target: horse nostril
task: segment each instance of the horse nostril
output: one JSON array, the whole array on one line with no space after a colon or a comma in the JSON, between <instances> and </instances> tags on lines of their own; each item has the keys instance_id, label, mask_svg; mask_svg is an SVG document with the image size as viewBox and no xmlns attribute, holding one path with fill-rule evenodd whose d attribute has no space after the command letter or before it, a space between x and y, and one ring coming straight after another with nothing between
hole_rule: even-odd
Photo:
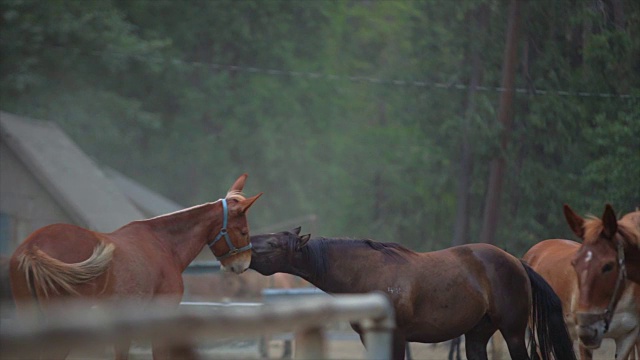
<instances>
[{"instance_id":1,"label":"horse nostril","mask_svg":"<svg viewBox=\"0 0 640 360\"><path fill-rule=\"evenodd\" d=\"M248 267L241 263L233 263L230 268L233 273L240 274L244 272L247 268Z\"/></svg>"}]
</instances>

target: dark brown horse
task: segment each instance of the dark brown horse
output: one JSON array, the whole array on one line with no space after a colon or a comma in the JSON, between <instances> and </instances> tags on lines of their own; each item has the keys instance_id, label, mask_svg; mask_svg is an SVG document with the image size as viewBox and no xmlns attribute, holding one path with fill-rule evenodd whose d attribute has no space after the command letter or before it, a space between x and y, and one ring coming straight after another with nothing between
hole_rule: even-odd
<instances>
[{"instance_id":1,"label":"dark brown horse","mask_svg":"<svg viewBox=\"0 0 640 360\"><path fill-rule=\"evenodd\" d=\"M309 235L300 236L298 228L291 231L251 236L253 250L251 268L265 275L282 272L300 276L327 293L361 293L381 291L387 294L395 309L397 328L394 335L393 359L403 359L405 354L405 341L429 343L449 340L465 334L467 359L487 359L486 345L492 335L499 329L508 345L512 359L528 359L525 335L530 315L540 344L540 351L544 358L575 359L572 344L563 321L560 301L544 279L515 257L490 244L471 244L433 252L417 253L397 244L376 242L371 240L337 239L318 238L309 240Z\"/></svg>"},{"instance_id":2,"label":"dark brown horse","mask_svg":"<svg viewBox=\"0 0 640 360\"><path fill-rule=\"evenodd\" d=\"M573 241L560 239L549 239L536 244L523 256L524 260L550 284L562 301L567 326L573 339L578 340L578 334L583 334L582 330L577 326L576 316L583 279L578 277L571 263L580 247L579 243ZM588 336L579 344L581 360L589 360L593 358L593 349L599 348L602 338L612 338L616 344L616 359L626 359L632 354L640 332L640 285L626 280L621 294L613 310L613 315L607 332L598 334L601 336ZM615 274L610 284L615 284ZM588 331L586 335L591 335Z\"/></svg>"},{"instance_id":3,"label":"dark brown horse","mask_svg":"<svg viewBox=\"0 0 640 360\"><path fill-rule=\"evenodd\" d=\"M575 213L568 205L563 206L565 217L571 229L582 240L582 244L576 252L572 261L580 286L575 311L579 337L584 345L599 344L604 333L609 330L616 307L623 297L628 279L636 284L640 284L640 211L631 212L618 221L611 205L607 204L601 218L592 217L585 219ZM636 293L631 301L640 304L640 299Z\"/></svg>"},{"instance_id":4,"label":"dark brown horse","mask_svg":"<svg viewBox=\"0 0 640 360\"><path fill-rule=\"evenodd\" d=\"M35 231L15 251L10 261L10 281L19 316L47 316L47 305L59 300L78 296L88 301L99 300L134 300L142 305L161 300L165 306L178 306L183 293L183 282L181 274L207 243L224 268L239 274L248 268L251 255L246 211L261 194L246 199L241 193L248 175L244 174L235 181L224 199L146 220L132 222L111 233L98 233L74 225L60 224L51 225ZM116 359L127 359L130 341L116 345ZM60 354L47 354L47 358L66 358L68 350ZM154 358L163 353L159 344L154 344Z\"/></svg>"}]
</instances>

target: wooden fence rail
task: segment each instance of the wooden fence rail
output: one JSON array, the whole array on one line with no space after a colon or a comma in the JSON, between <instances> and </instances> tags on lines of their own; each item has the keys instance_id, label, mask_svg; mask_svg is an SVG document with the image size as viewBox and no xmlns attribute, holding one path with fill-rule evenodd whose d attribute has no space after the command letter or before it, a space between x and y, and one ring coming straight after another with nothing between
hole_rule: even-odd
<instances>
[{"instance_id":1,"label":"wooden fence rail","mask_svg":"<svg viewBox=\"0 0 640 360\"><path fill-rule=\"evenodd\" d=\"M211 311L203 307L182 307L170 310L160 307L141 309L130 304L104 304L96 307L76 306L66 303L45 323L20 323L3 321L0 325L0 345L2 358L10 358L17 355L25 356L38 351L51 351L63 345L74 347L103 346L128 338L161 341L169 346L181 346L205 339L258 336L293 331L296 337L296 358L305 359L326 358L324 332L325 325L337 322L346 321L359 324L365 332L364 339L367 350L367 359L391 359L392 331L395 325L393 309L387 298L381 294L372 294L310 297L280 301L260 306L229 307L229 311Z\"/></svg>"}]
</instances>

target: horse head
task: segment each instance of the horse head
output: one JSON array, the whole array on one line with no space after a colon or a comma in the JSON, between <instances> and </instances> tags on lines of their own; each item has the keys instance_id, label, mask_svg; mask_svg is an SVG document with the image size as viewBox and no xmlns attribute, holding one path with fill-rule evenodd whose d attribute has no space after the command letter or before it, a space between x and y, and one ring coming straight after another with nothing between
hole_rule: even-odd
<instances>
[{"instance_id":1,"label":"horse head","mask_svg":"<svg viewBox=\"0 0 640 360\"><path fill-rule=\"evenodd\" d=\"M615 307L623 291L626 276L623 246L624 240L618 230L618 222L612 207L608 203L601 218L592 217L584 219L575 213L569 206L564 204L564 215L573 232L582 240L582 244L572 260L572 265L576 271L579 289L578 305L576 309L576 319L578 326L578 335L582 343L588 348L596 348L600 346L603 336L608 330Z\"/></svg>"},{"instance_id":2,"label":"horse head","mask_svg":"<svg viewBox=\"0 0 640 360\"><path fill-rule=\"evenodd\" d=\"M264 234L251 236L252 254L250 268L257 271L263 275L271 275L278 272L284 272L290 268L295 254L301 252L303 247L306 245L310 238L310 234L300 236L301 227L297 227L292 230L269 234Z\"/></svg>"},{"instance_id":3,"label":"horse head","mask_svg":"<svg viewBox=\"0 0 640 360\"><path fill-rule=\"evenodd\" d=\"M243 272L248 268L251 261L251 244L249 234L249 228L246 216L247 211L252 205L263 193L260 193L250 198L246 198L242 195L242 191L247 175L245 174L238 178L229 190L225 198L219 201L221 209L220 217L221 219L219 230L209 237L214 240L208 243L212 252L220 262L222 270L229 270L238 274Z\"/></svg>"}]
</instances>

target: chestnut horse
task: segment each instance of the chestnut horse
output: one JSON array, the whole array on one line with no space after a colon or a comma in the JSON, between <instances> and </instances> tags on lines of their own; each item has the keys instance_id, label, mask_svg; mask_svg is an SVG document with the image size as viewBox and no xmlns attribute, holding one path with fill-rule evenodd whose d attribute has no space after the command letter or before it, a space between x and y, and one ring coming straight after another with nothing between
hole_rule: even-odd
<instances>
[{"instance_id":1,"label":"chestnut horse","mask_svg":"<svg viewBox=\"0 0 640 360\"><path fill-rule=\"evenodd\" d=\"M536 244L523 256L524 260L550 284L562 301L567 326L573 339L577 340L584 329L577 327L576 315L583 279L578 277L571 263L580 248L580 244L574 241L558 239L549 239ZM595 337L588 336L579 344L581 360L591 360L593 356L593 349L599 348L602 338L612 338L616 344L616 359L626 359L633 354L640 330L640 285L627 280L613 311L608 331ZM616 275L612 276L611 284L615 284ZM610 273L613 268L605 270Z\"/></svg>"},{"instance_id":2,"label":"chestnut horse","mask_svg":"<svg viewBox=\"0 0 640 360\"><path fill-rule=\"evenodd\" d=\"M585 219L575 213L568 205L564 205L564 215L571 229L583 242L571 261L580 283L580 289L576 309L576 319L578 326L580 339L585 344L598 344L611 325L615 307L625 292L627 278L636 284L640 284L640 211L635 211L624 216L618 221L611 205L607 204L601 218L592 217ZM636 295L632 300L637 304L640 300ZM640 340L635 343L640 348Z\"/></svg>"},{"instance_id":3,"label":"chestnut horse","mask_svg":"<svg viewBox=\"0 0 640 360\"><path fill-rule=\"evenodd\" d=\"M361 293L380 291L385 292L394 305L397 326L394 333L393 358L399 360L404 359L406 341L427 343L440 342L465 335L467 360L487 359L487 342L498 329L503 334L513 359L529 359L525 337L530 315L536 332L543 358L549 359L551 354L557 359L575 359L572 344L563 321L560 300L542 277L517 258L494 246L487 244L470 244L432 252L418 253L394 243L382 243L368 240L316 238L311 240L309 235L299 236L300 227L290 231L252 236L252 259L250 267L264 275L283 272L299 276L328 293Z\"/></svg>"},{"instance_id":4,"label":"chestnut horse","mask_svg":"<svg viewBox=\"0 0 640 360\"><path fill-rule=\"evenodd\" d=\"M235 181L224 199L146 220L134 221L110 233L98 233L74 225L58 224L47 226L34 232L17 248L10 260L10 282L19 317L25 318L29 316L47 317L47 305L59 300L80 297L89 303L106 300L133 300L143 306L154 301L162 301L163 305L178 306L183 293L182 273L207 243L224 268L238 274L248 269L251 257L249 233L246 212L261 194L246 199L241 193L248 175L244 174ZM116 359L127 359L130 340L116 345ZM154 359L164 354L160 344L153 344ZM66 358L70 348L59 354L47 354L47 358Z\"/></svg>"}]
</instances>

